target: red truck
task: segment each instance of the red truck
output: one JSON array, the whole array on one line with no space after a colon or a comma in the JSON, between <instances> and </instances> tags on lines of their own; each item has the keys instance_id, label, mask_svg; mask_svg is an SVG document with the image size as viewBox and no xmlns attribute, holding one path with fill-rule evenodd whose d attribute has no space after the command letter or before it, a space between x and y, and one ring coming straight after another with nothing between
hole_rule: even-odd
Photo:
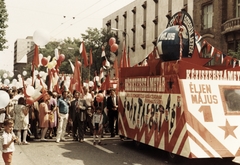
<instances>
[{"instance_id":1,"label":"red truck","mask_svg":"<svg viewBox=\"0 0 240 165\"><path fill-rule=\"evenodd\" d=\"M224 54L201 37L194 29L193 22L189 14L184 11L180 11L172 16L168 23L167 27L159 36L156 46L152 52L146 57L147 65L140 65L132 67L121 68L119 78L119 121L119 134L135 141L149 145L169 152L171 157L177 155L189 158L220 158L240 156L240 69L238 60Z\"/></svg>"}]
</instances>

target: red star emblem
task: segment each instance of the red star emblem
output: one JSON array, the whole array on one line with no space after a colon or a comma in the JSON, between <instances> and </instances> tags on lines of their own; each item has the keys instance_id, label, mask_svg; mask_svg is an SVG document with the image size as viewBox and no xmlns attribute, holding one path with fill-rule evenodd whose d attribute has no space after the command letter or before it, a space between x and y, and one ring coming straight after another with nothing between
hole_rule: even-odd
<instances>
[{"instance_id":1,"label":"red star emblem","mask_svg":"<svg viewBox=\"0 0 240 165\"><path fill-rule=\"evenodd\" d=\"M226 120L226 125L224 126L218 126L225 131L225 139L230 135L231 135L236 138L236 134L235 136L234 131L238 126L230 126L229 122Z\"/></svg>"}]
</instances>

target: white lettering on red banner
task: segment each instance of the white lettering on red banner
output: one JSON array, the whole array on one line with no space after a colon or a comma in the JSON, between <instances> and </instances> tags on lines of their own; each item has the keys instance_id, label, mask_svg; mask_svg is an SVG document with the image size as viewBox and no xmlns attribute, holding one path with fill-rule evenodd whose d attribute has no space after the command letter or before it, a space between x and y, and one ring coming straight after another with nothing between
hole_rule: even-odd
<instances>
[{"instance_id":1,"label":"white lettering on red banner","mask_svg":"<svg viewBox=\"0 0 240 165\"><path fill-rule=\"evenodd\" d=\"M155 92L164 92L165 90L165 77L160 76L158 77L151 77L133 78L126 78L125 81L125 91L134 91Z\"/></svg>"},{"instance_id":2,"label":"white lettering on red banner","mask_svg":"<svg viewBox=\"0 0 240 165\"><path fill-rule=\"evenodd\" d=\"M236 81L240 81L240 71L229 71L223 70L225 71L211 70L197 70L193 69L191 70L186 70L186 79L197 80L219 80Z\"/></svg>"}]
</instances>

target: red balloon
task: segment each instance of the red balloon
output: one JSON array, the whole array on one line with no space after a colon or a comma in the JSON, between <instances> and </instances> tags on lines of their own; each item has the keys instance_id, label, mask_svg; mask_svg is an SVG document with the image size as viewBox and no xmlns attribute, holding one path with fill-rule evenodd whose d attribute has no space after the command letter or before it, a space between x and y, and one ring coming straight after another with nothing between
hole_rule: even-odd
<instances>
[{"instance_id":1,"label":"red balloon","mask_svg":"<svg viewBox=\"0 0 240 165\"><path fill-rule=\"evenodd\" d=\"M34 103L34 99L31 97L27 97L26 100L26 104L31 105Z\"/></svg>"},{"instance_id":2,"label":"red balloon","mask_svg":"<svg viewBox=\"0 0 240 165\"><path fill-rule=\"evenodd\" d=\"M45 57L44 56L41 60L42 65L45 66L48 64L48 59Z\"/></svg>"},{"instance_id":3,"label":"red balloon","mask_svg":"<svg viewBox=\"0 0 240 165\"><path fill-rule=\"evenodd\" d=\"M116 43L112 45L111 48L111 52L116 52L118 48L118 45Z\"/></svg>"},{"instance_id":4,"label":"red balloon","mask_svg":"<svg viewBox=\"0 0 240 165\"><path fill-rule=\"evenodd\" d=\"M62 62L63 60L64 62L65 56L64 54L60 54L58 60Z\"/></svg>"},{"instance_id":5,"label":"red balloon","mask_svg":"<svg viewBox=\"0 0 240 165\"><path fill-rule=\"evenodd\" d=\"M111 46L116 43L116 39L113 37L112 36L109 40L109 45Z\"/></svg>"},{"instance_id":6,"label":"red balloon","mask_svg":"<svg viewBox=\"0 0 240 165\"><path fill-rule=\"evenodd\" d=\"M102 102L104 98L104 95L102 93L98 93L96 97L97 102Z\"/></svg>"}]
</instances>

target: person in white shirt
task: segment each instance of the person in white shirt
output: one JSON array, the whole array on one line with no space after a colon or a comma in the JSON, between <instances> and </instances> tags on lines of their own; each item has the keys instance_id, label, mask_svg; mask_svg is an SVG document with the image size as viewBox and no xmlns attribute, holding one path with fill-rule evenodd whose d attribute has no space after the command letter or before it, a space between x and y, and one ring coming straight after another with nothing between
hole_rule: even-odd
<instances>
[{"instance_id":1,"label":"person in white shirt","mask_svg":"<svg viewBox=\"0 0 240 165\"><path fill-rule=\"evenodd\" d=\"M14 120L12 119L6 119L4 122L4 131L1 138L2 138L1 140L2 144L1 145L2 153L2 157L5 163L5 165L11 165L13 152L15 151L14 141L18 140L14 133L13 134Z\"/></svg>"},{"instance_id":2,"label":"person in white shirt","mask_svg":"<svg viewBox=\"0 0 240 165\"><path fill-rule=\"evenodd\" d=\"M86 122L86 126L88 126L90 130L90 135L93 135L93 131L92 118L94 112L93 105L93 101L94 99L86 86L84 86L83 89L84 94L83 98L86 102L87 108L86 107L87 113Z\"/></svg>"}]
</instances>

